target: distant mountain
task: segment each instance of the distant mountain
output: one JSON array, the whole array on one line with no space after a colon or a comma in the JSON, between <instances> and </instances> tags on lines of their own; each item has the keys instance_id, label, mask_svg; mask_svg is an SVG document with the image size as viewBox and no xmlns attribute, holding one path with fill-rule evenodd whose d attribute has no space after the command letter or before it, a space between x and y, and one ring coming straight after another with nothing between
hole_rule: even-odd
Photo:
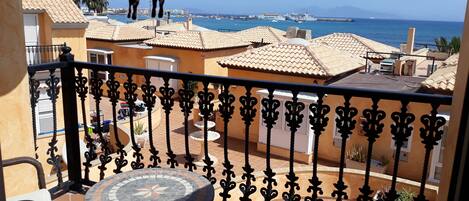
<instances>
[{"instance_id":1,"label":"distant mountain","mask_svg":"<svg viewBox=\"0 0 469 201\"><path fill-rule=\"evenodd\" d=\"M311 7L298 9L296 12L307 12L314 15L314 16L323 17L338 17L359 18L369 18L392 19L399 19L403 17L392 14L388 13L367 10L351 6L340 6L342 7L327 8Z\"/></svg>"}]
</instances>

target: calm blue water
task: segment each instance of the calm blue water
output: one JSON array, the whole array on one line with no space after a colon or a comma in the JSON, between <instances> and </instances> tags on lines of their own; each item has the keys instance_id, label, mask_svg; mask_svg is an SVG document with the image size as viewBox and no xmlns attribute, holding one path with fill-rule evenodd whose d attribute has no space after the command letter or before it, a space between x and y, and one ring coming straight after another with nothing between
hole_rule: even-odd
<instances>
[{"instance_id":1,"label":"calm blue water","mask_svg":"<svg viewBox=\"0 0 469 201\"><path fill-rule=\"evenodd\" d=\"M269 26L284 30L291 26L297 26L303 29L311 29L313 33L313 37L317 37L336 32L348 32L357 34L367 38L375 40L397 47L402 43L406 41L408 27L416 27L416 43L427 43L434 44L434 39L441 36L449 38L455 36L462 36L463 22L448 22L426 21L398 20L363 19L353 19L356 21L350 23L340 22L305 22L300 24L292 21L286 21L274 22L263 20L247 20L249 21L223 19L219 20L203 18L194 18L194 24L214 30L226 29L237 30L241 30L259 26ZM131 22L123 15L111 15L110 18L124 22ZM184 18L174 18L173 21L184 21ZM146 17L140 16L144 19Z\"/></svg>"}]
</instances>

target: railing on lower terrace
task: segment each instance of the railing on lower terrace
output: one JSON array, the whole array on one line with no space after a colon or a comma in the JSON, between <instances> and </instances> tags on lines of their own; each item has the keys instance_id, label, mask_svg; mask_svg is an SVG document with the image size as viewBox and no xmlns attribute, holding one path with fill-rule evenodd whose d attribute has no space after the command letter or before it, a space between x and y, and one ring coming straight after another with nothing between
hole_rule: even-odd
<instances>
[{"instance_id":1,"label":"railing on lower terrace","mask_svg":"<svg viewBox=\"0 0 469 201\"><path fill-rule=\"evenodd\" d=\"M420 190L415 200L425 200L425 190L431 150L440 142L442 135L440 128L444 125L446 120L438 115L439 106L451 104L452 97L414 93L403 93L314 85L284 83L161 71L78 62L74 62L69 48L64 48L65 53L61 56L62 62L58 63L29 66L33 111L38 97L37 88L38 84L34 77L40 71L47 71L50 75L45 82L48 87L47 91L54 109L53 128L57 129L56 105L59 92L59 81L62 92L66 150L69 159L68 164L68 181L62 181L60 162L61 158L57 152L57 131L53 132L47 151L48 157L47 162L57 168L58 189L62 189L66 186L73 190L79 190L84 185L93 185L95 181L90 181L90 170L93 161L99 161L100 179L106 178L105 171L111 163L115 163L114 173L119 175L127 165L134 169L159 167L184 168L192 172L196 167L189 147L188 118L194 108L194 97L198 97L198 104L204 124L204 176L213 184L219 184L222 190L217 196L224 200L231 198L233 190L238 187L242 194L239 200L250 200L254 193L260 193L265 200L281 199L288 200L300 200L299 190L306 189L310 193L303 200L319 200L323 195L324 184L318 174L318 149L327 124L335 124L341 137L339 170L336 183L327 188L334 188L330 196L337 200L352 199L346 192L347 188L359 188L355 186L348 186L344 178L347 143L357 123L358 109L350 103L353 98L363 98L371 100L369 107L363 111L363 128L367 142L366 169L358 200L371 200L376 189L371 189L370 172L374 145L380 140L384 125L383 120L388 114L392 118L391 133L396 145L392 176L386 196L386 200L396 200L399 196L397 192L397 181L399 170L399 157L404 145L413 131L412 123L419 120L424 126L418 130L424 149L416 151L424 153L423 164L421 173ZM125 159L128 154L117 133L117 104L119 100L121 87L131 114L135 110L137 98L142 99L148 109L148 124L151 124L152 111L159 93L165 121L165 131L167 152L163 155L154 143L154 133L149 128L149 160L145 166L142 150L138 145L134 131L133 115L130 115L130 132L133 161ZM280 116L285 119L290 133L288 167L285 186L288 191L278 193L278 177L271 166L271 140L272 130ZM306 121L314 132L313 158L311 167L312 175L309 186L300 186L295 171L295 137L301 123ZM253 170L249 149L250 128L255 118L260 116L267 129L265 169ZM217 108L223 121L223 169L215 169L214 162L209 155L209 148L207 140L208 131L207 127L209 115ZM95 105L98 119L95 126L97 135L104 144L99 155L89 133L85 133L86 146L85 161L80 161L79 128L79 118L82 122L85 132L90 126L86 115L79 116L78 110L86 114L85 102L90 100ZM113 135L116 137L117 157L112 159L106 143L112 143L103 136L100 123L100 106L103 100L103 87L107 88L106 92L112 106ZM170 116L178 110L182 111L184 117L185 159L184 166L178 165L171 141ZM244 142L243 161L232 161L229 148L229 125L235 113L240 114L244 125ZM428 104L430 109L425 115L417 117L407 109L410 103ZM386 113L380 101L393 100L401 103L400 108L391 113ZM299 93L313 93L317 95L317 101L309 105L299 101ZM274 93L279 90L291 92L291 98L282 106L280 101L275 98ZM324 103L324 99L330 95L341 96L342 100L336 108ZM255 186L254 171L264 171L264 186ZM254 95L254 89L267 89L268 96L259 101ZM222 86L218 97L208 89L211 82ZM244 94L237 98L230 90L234 86L243 89ZM171 79L181 81L183 87L176 91L170 84ZM164 83L161 87L152 85L151 78L162 78ZM195 93L190 85L193 81L201 83L201 90ZM107 72L109 76L108 80L104 81L98 77L99 72ZM235 175L234 166L242 166L242 175ZM116 74L125 74L125 78L125 82L119 82ZM139 86L135 78L139 74L145 81ZM219 109L214 106L213 101L218 98L220 102ZM174 105L176 95L179 95L179 108ZM235 177L241 177L242 181L239 185L234 182ZM217 172L224 176L218 180L213 175ZM330 112L336 114L336 119L329 119ZM279 107L286 107L285 113L279 113ZM57 77L56 73L60 68L61 82ZM91 71L93 76L88 78L86 71ZM135 93L140 86L142 96ZM239 102L241 106L235 109L235 102ZM306 109L309 115L303 115Z\"/></svg>"},{"instance_id":2,"label":"railing on lower terrace","mask_svg":"<svg viewBox=\"0 0 469 201\"><path fill-rule=\"evenodd\" d=\"M47 63L58 62L59 60L59 56L61 52L61 48L65 46L66 46L65 42L64 44L54 45L30 45L26 46L26 50L27 64L30 65L34 65Z\"/></svg>"}]
</instances>

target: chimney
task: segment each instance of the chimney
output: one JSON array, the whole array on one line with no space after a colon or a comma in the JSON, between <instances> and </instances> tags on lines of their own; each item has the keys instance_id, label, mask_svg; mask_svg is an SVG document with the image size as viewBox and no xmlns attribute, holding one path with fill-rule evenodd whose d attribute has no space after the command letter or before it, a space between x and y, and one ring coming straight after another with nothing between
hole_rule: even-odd
<instances>
[{"instance_id":1,"label":"chimney","mask_svg":"<svg viewBox=\"0 0 469 201\"><path fill-rule=\"evenodd\" d=\"M297 36L295 37L307 40L311 40L312 38L312 31L307 29L300 29L299 31L298 29Z\"/></svg>"},{"instance_id":2,"label":"chimney","mask_svg":"<svg viewBox=\"0 0 469 201\"><path fill-rule=\"evenodd\" d=\"M193 21L192 17L188 17L186 24L186 30L192 30L193 24L192 19Z\"/></svg>"},{"instance_id":3,"label":"chimney","mask_svg":"<svg viewBox=\"0 0 469 201\"><path fill-rule=\"evenodd\" d=\"M289 27L286 34L286 37L290 39L291 38L296 38L297 36L297 35L299 28L297 27Z\"/></svg>"},{"instance_id":4,"label":"chimney","mask_svg":"<svg viewBox=\"0 0 469 201\"><path fill-rule=\"evenodd\" d=\"M405 53L410 54L412 54L414 50L415 36L416 29L414 27L410 27L408 30L408 34L406 46L406 50Z\"/></svg>"}]
</instances>

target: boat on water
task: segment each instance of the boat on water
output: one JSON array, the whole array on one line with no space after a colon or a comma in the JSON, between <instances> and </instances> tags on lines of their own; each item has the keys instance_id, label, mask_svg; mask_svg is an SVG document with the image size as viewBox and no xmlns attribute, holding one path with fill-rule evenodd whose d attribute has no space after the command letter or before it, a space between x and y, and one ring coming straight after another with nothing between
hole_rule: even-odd
<instances>
[{"instance_id":1,"label":"boat on water","mask_svg":"<svg viewBox=\"0 0 469 201\"><path fill-rule=\"evenodd\" d=\"M277 20L272 20L272 22L277 23L279 21Z\"/></svg>"}]
</instances>

